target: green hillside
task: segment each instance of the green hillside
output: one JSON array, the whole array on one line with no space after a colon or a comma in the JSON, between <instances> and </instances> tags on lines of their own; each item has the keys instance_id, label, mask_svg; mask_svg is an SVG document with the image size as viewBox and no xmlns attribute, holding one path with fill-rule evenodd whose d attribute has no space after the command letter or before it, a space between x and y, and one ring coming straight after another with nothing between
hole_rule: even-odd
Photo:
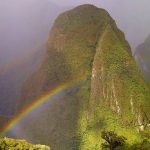
<instances>
[{"instance_id":1,"label":"green hillside","mask_svg":"<svg viewBox=\"0 0 150 150\"><path fill-rule=\"evenodd\" d=\"M49 150L51 149L47 146L38 144L36 145L34 145L29 143L24 140L17 140L9 138L3 138L5 139L0 139L0 149L3 150Z\"/></svg>"},{"instance_id":2,"label":"green hillside","mask_svg":"<svg viewBox=\"0 0 150 150\"><path fill-rule=\"evenodd\" d=\"M143 134L148 136L149 131L150 101L150 90L136 64L133 57L132 57L130 48L122 32L117 27L115 22L105 10L96 7L92 5L82 5L60 15L56 20L50 33L47 46L47 53L44 61L40 69L31 76L25 84L22 91L22 96L18 103L18 111L23 107L30 103L51 88L70 80L76 80L78 81L75 87L65 94L42 111L43 113L36 125L36 121L29 122L30 131L26 130L24 131L36 136L32 139L36 142L40 141L41 142L50 145L53 150L99 150L102 142L101 137L101 131L104 129L109 130L113 130L120 135L123 135L127 137L129 143L133 143L141 140ZM49 125L45 132L41 132L45 124ZM81 78L80 82L76 79Z\"/></svg>"}]
</instances>

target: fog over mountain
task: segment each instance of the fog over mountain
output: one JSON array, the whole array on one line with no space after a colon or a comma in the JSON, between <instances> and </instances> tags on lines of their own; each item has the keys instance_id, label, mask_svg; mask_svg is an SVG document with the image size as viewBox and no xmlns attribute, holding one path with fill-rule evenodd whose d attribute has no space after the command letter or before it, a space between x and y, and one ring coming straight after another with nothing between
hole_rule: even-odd
<instances>
[{"instance_id":1,"label":"fog over mountain","mask_svg":"<svg viewBox=\"0 0 150 150\"><path fill-rule=\"evenodd\" d=\"M134 55L137 62L140 67L140 68L144 74L145 78L149 81L150 84L150 34L145 40L144 42L139 45L136 49L136 53L135 51Z\"/></svg>"},{"instance_id":2,"label":"fog over mountain","mask_svg":"<svg viewBox=\"0 0 150 150\"><path fill-rule=\"evenodd\" d=\"M150 3L148 0L136 1L137 0L128 1L130 0L125 1L115 0L78 0L75 1L71 0L39 0L6 0L4 1L0 1L0 59L0 63L12 59L16 59L16 55L20 55L25 52L29 49L36 45L40 45L41 43L46 41L50 28L54 19L58 14L58 12L62 12L64 9L61 8L70 8L76 5L87 3L92 3L98 6L98 7L102 7L106 9L113 17L116 21L119 27L125 32L127 39L131 45L133 49L143 41L150 31L149 27L150 25L149 15Z\"/></svg>"},{"instance_id":3,"label":"fog over mountain","mask_svg":"<svg viewBox=\"0 0 150 150\"><path fill-rule=\"evenodd\" d=\"M61 11L57 5L47 0L8 0L4 1L0 1L0 115L10 116L15 113L16 100L19 98L21 89L23 82L27 79L29 75L37 69L41 62L44 53L45 45L49 31L52 25L54 19L60 11Z\"/></svg>"},{"instance_id":4,"label":"fog over mountain","mask_svg":"<svg viewBox=\"0 0 150 150\"><path fill-rule=\"evenodd\" d=\"M138 1L134 0L130 1L110 0L75 0L77 1L69 0L9 0L1 1L0 2L0 82L7 83L4 88L3 84L1 84L1 89L4 89L0 93L1 98L0 103L1 107L3 107L4 101L7 101L8 93L10 94L9 97L13 96L9 93L13 93L17 94L13 87L16 86L14 80L14 75L18 77L22 75L21 67L15 67L11 64L18 64L28 67L22 64L26 62L24 58L31 57L35 58L32 54L37 51L46 43L49 32L52 25L55 19L59 14L65 10L84 3L91 3L106 9L116 21L118 25L125 33L127 39L131 45L133 52L134 48L142 42L150 31L150 27L149 12L150 5L148 0ZM6 74L2 76L3 70L10 70L5 72ZM22 81L28 77L24 76ZM17 75L13 74L13 72L17 72ZM21 86L21 82L17 84ZM12 103L14 102L13 97L12 99ZM45 51L42 48L41 51ZM14 69L11 68L12 65ZM29 71L27 74L29 75ZM11 92L8 90L9 88ZM34 61L31 62L34 63Z\"/></svg>"},{"instance_id":5,"label":"fog over mountain","mask_svg":"<svg viewBox=\"0 0 150 150\"><path fill-rule=\"evenodd\" d=\"M130 1L112 0L0 0L0 137L11 137L18 139L25 139L34 143L42 143L48 145L54 150L95 150L99 150L106 147L112 149L114 145L123 146L123 149L134 149L139 150L135 146L141 145L143 150L149 150L150 144L149 140L150 134L150 88L137 65L137 62L149 80L150 70L149 52L150 42L150 35L143 44L145 37L150 34L150 21L149 17L150 3L148 0L139 1L135 0ZM7 143L4 138L4 146L0 143L0 147L7 149ZM102 135L106 129L106 134ZM15 143L14 147L19 146ZM138 46L137 51L134 49ZM144 149L148 145L148 149Z\"/></svg>"},{"instance_id":6,"label":"fog over mountain","mask_svg":"<svg viewBox=\"0 0 150 150\"><path fill-rule=\"evenodd\" d=\"M54 19L57 15L59 11L59 10L58 6L53 3L46 0L7 0L3 1L0 1L0 63L10 61L15 59L19 56L20 57L28 52L28 50L32 48L32 47L39 46L45 42L50 29L52 23Z\"/></svg>"}]
</instances>

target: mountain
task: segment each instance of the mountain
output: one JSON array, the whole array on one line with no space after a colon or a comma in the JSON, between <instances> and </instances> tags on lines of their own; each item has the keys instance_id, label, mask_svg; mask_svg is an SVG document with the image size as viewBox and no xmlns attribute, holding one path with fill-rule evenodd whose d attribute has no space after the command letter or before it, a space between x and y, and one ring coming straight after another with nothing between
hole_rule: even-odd
<instances>
[{"instance_id":1,"label":"mountain","mask_svg":"<svg viewBox=\"0 0 150 150\"><path fill-rule=\"evenodd\" d=\"M149 27L150 25L150 21L148 18L147 20L148 16L149 4L148 6L149 1L145 0L143 1L139 1L135 3L135 1L125 0L127 1L113 0L115 1L106 0L101 2L97 1L99 2L99 5L107 9L108 10L116 21L118 26L124 31L129 42L132 48L133 49L131 49L133 53L135 52L135 48L140 44L150 31ZM145 9L140 9L139 11L139 8L143 8ZM139 22L143 22L142 24ZM134 12L133 10L134 8Z\"/></svg>"},{"instance_id":2,"label":"mountain","mask_svg":"<svg viewBox=\"0 0 150 150\"><path fill-rule=\"evenodd\" d=\"M150 34L143 43L139 45L136 49L136 51L134 55L137 62L145 76L148 81L150 82Z\"/></svg>"},{"instance_id":3,"label":"mountain","mask_svg":"<svg viewBox=\"0 0 150 150\"><path fill-rule=\"evenodd\" d=\"M147 85L132 56L130 47L124 36L123 32L118 29L115 22L111 17L108 12L103 9L87 4L85 4L60 14L56 20L51 30L48 40L46 55L40 69L35 72L24 84L21 97L18 103L18 114L24 107L26 108L33 102L39 102L40 99L44 101L18 124L18 128L23 130L19 132L15 132L15 128L13 131L13 136L26 138L30 141L39 142L50 145L53 150L68 150L79 149L86 150L99 149L102 142L101 135L101 130L115 130L117 134L126 136L129 140L128 143L133 143L141 139L142 135L140 133L146 134L149 126L150 106L150 87ZM45 96L49 92L49 96Z\"/></svg>"}]
</instances>

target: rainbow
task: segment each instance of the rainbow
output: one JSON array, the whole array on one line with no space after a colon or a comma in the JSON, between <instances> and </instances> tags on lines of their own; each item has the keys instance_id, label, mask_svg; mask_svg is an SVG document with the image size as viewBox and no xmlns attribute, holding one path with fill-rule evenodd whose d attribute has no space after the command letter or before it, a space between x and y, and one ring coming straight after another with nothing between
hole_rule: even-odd
<instances>
[{"instance_id":1,"label":"rainbow","mask_svg":"<svg viewBox=\"0 0 150 150\"><path fill-rule=\"evenodd\" d=\"M52 88L45 93L36 100L35 100L30 104L25 107L20 113L15 115L0 131L0 135L3 136L5 136L5 134L16 126L18 122L19 122L28 115L40 106L47 101L50 101L51 99L51 98L64 91L71 88L85 80L85 78L81 77L83 78L80 78L64 82L58 85L53 88Z\"/></svg>"}]
</instances>

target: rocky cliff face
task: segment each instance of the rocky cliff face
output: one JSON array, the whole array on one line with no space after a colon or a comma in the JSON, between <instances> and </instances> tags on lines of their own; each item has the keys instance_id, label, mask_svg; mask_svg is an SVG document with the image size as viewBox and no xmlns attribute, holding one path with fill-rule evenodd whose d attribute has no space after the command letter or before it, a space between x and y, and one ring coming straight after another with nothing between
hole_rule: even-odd
<instances>
[{"instance_id":1,"label":"rocky cliff face","mask_svg":"<svg viewBox=\"0 0 150 150\"><path fill-rule=\"evenodd\" d=\"M143 43L138 46L135 53L135 57L138 64L140 68L144 74L145 78L149 81L150 84L150 34Z\"/></svg>"},{"instance_id":2,"label":"rocky cliff face","mask_svg":"<svg viewBox=\"0 0 150 150\"><path fill-rule=\"evenodd\" d=\"M44 94L47 90L65 82L73 80L75 84L70 87L59 96L50 100L50 103L43 106L39 113L40 118L36 117L32 121L28 121L28 127L24 128L24 131L29 139L51 145L51 148L55 150L91 149L98 148L101 142L100 137L100 133L101 129L113 129L117 128L117 132L125 135L129 137L130 141L134 141L138 136L136 129L142 130L148 126L150 113L149 109L150 103L150 90L137 67L135 62L131 54L130 48L122 32L117 27L114 21L106 11L91 5L82 5L60 15L56 20L52 29L48 41L47 52L42 67L30 77L23 87L23 93L18 105L19 110L33 101L37 99L40 95Z\"/></svg>"}]
</instances>

